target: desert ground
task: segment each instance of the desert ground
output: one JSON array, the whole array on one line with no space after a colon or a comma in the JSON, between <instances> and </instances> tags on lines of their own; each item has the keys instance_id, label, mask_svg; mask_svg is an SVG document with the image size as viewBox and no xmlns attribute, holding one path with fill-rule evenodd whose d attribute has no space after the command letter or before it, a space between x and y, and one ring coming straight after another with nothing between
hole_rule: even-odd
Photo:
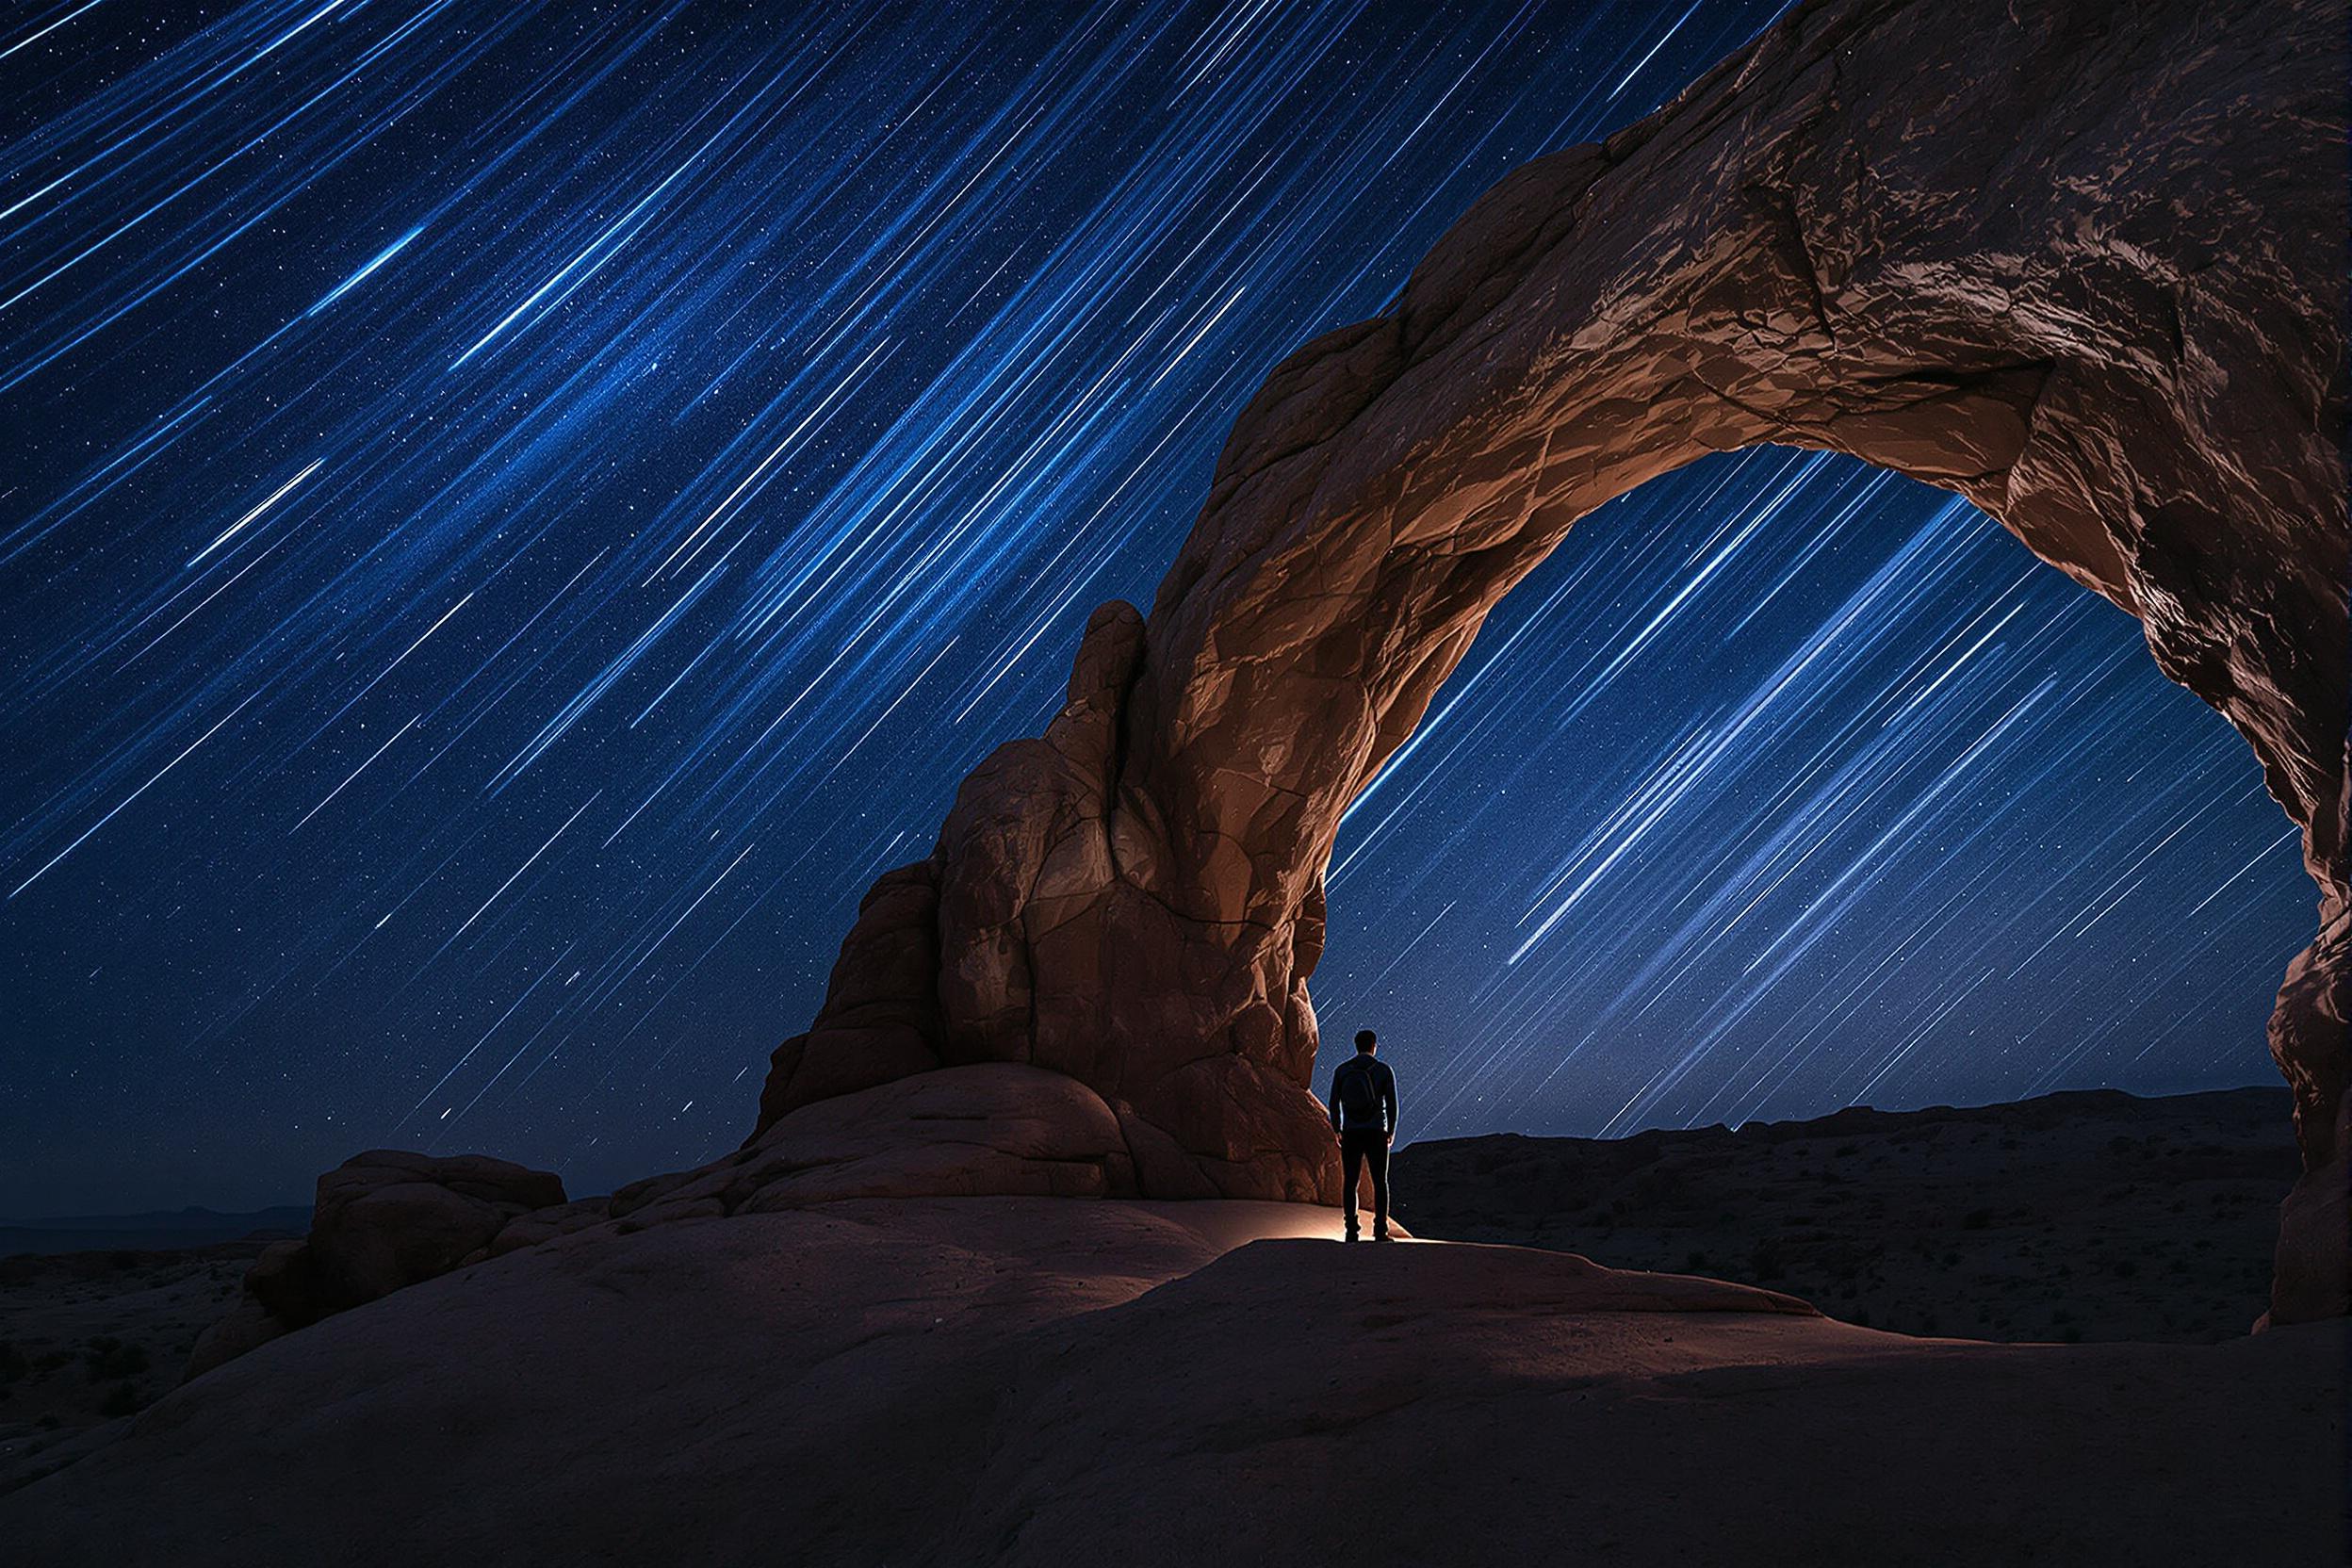
<instances>
[{"instance_id":1,"label":"desert ground","mask_svg":"<svg viewBox=\"0 0 2352 1568\"><path fill-rule=\"evenodd\" d=\"M2102 1090L1986 1106L1888 1113L1859 1107L1819 1119L1596 1140L1498 1135L1412 1143L1394 1157L1400 1216L1420 1236L1560 1249L1619 1267L1707 1274L1787 1290L1844 1321L1912 1334L2004 1341L2214 1342L2243 1336L2266 1308L2278 1205L2299 1174L2284 1090L2265 1086L2152 1099Z\"/></svg>"},{"instance_id":2,"label":"desert ground","mask_svg":"<svg viewBox=\"0 0 2352 1568\"><path fill-rule=\"evenodd\" d=\"M198 1336L236 1300L240 1281L266 1243L255 1241L162 1250L111 1249L0 1258L0 1489L53 1467L74 1440L144 1408L174 1386Z\"/></svg>"},{"instance_id":3,"label":"desert ground","mask_svg":"<svg viewBox=\"0 0 2352 1568\"><path fill-rule=\"evenodd\" d=\"M1440 1563L1570 1557L1614 1563L2321 1563L2342 1561L2343 1330L2324 1323L2200 1343L2259 1298L2247 1187L2279 1188L2278 1121L2224 1094L2152 1102L2086 1095L1971 1112L1849 1113L1810 1125L1593 1142L1487 1138L1406 1151L1407 1221L1431 1236L1477 1213L1550 1245L1339 1244L1334 1211L1305 1204L1002 1197L857 1200L576 1233L442 1276L263 1345L127 1416L91 1408L122 1382L149 1391L238 1266L227 1251L115 1263L18 1260L3 1331L50 1366L17 1380L0 1530L24 1563ZM2136 1245L2174 1303L2174 1343L1996 1343L1957 1327L1925 1337L1853 1321L1909 1302L1963 1326L1987 1299L2019 1340L2050 1300L2100 1340L2107 1310L2164 1319L2103 1257ZM1772 1286L1596 1264L1554 1249L1576 1240L1618 1266L1645 1248L1785 1257ZM1893 1248L1821 1314L1789 1290L1796 1276L1843 1284L1840 1261L1907 1213L1931 1244ZM147 1378L90 1380L90 1338L147 1348ZM23 1415L58 1416L32 1453Z\"/></svg>"}]
</instances>

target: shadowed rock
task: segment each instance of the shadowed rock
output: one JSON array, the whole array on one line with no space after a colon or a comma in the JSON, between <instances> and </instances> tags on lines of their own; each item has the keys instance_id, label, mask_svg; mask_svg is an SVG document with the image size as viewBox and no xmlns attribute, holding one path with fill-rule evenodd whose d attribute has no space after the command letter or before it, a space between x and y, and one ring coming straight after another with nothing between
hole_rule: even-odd
<instances>
[{"instance_id":1,"label":"shadowed rock","mask_svg":"<svg viewBox=\"0 0 2352 1568\"><path fill-rule=\"evenodd\" d=\"M847 1199L1012 1195L1095 1198L1136 1195L1134 1168L1114 1112L1096 1093L1068 1076L1013 1064L990 1063L923 1073L812 1104L783 1117L743 1150L694 1171L662 1177L623 1189L611 1201L613 1216L638 1223L707 1215L769 1212Z\"/></svg>"},{"instance_id":2,"label":"shadowed rock","mask_svg":"<svg viewBox=\"0 0 2352 1568\"><path fill-rule=\"evenodd\" d=\"M185 1375L191 1379L281 1334L490 1256L492 1245L511 1223L527 1213L565 1204L564 1186L558 1176L480 1154L436 1157L402 1151L379 1150L361 1153L318 1179L312 1226L306 1239L278 1243L266 1250L246 1277L239 1304L197 1342Z\"/></svg>"},{"instance_id":3,"label":"shadowed rock","mask_svg":"<svg viewBox=\"0 0 2352 1568\"><path fill-rule=\"evenodd\" d=\"M2352 867L2346 857L2346 538L2343 465L2343 7L2338 0L2014 6L1969 16L1924 0L1833 0L1801 7L1652 117L1609 139L1532 162L1486 193L1419 265L1392 313L1312 341L1276 368L1227 439L1203 511L1144 622L1127 605L1104 605L1086 627L1064 709L1042 738L1004 745L966 778L931 857L884 876L866 902L812 1028L776 1052L760 1126L810 1102L946 1062L1024 1061L1070 1074L1168 1139L1185 1184L1240 1197L1331 1199L1336 1163L1306 1083L1317 1041L1307 985L1323 947L1325 870L1343 810L1411 733L1493 605L1587 513L1648 479L1709 452L1770 442L1845 452L1968 497L2058 569L2140 618L2157 665L2225 714L2253 746L2320 888L2320 933L2282 988L2269 1043L2292 1089L2307 1178L2287 1207L2273 1310L2280 1322L2344 1311L2346 1006Z\"/></svg>"},{"instance_id":4,"label":"shadowed rock","mask_svg":"<svg viewBox=\"0 0 2352 1568\"><path fill-rule=\"evenodd\" d=\"M2337 1561L2342 1539L2330 1509L2341 1438L2341 1338L2311 1327L2215 1346L2026 1347L1913 1340L1829 1321L1785 1296L1705 1280L1618 1272L1563 1254L1451 1245L1336 1246L1336 1215L1298 1204L967 1198L851 1201L567 1238L419 1284L285 1338L172 1394L66 1469L0 1500L10 1563L230 1565L332 1559L343 1568L497 1563L1276 1565L1547 1561L1572 1555L1630 1564L2309 1564Z\"/></svg>"},{"instance_id":5,"label":"shadowed rock","mask_svg":"<svg viewBox=\"0 0 2352 1568\"><path fill-rule=\"evenodd\" d=\"M1215 1197L1174 1145L1070 1076L1018 1063L986 1062L923 1072L825 1099L784 1116L745 1147L694 1169L648 1177L608 1196L566 1201L557 1178L475 1154L444 1159L384 1150L362 1155L320 1178L317 1217L308 1238L268 1248L248 1274L239 1302L198 1342L186 1375L189 1380L290 1331L453 1270L596 1229L612 1238L678 1221L780 1212L846 1200L991 1197L1135 1198L1148 1172L1163 1196Z\"/></svg>"}]
</instances>

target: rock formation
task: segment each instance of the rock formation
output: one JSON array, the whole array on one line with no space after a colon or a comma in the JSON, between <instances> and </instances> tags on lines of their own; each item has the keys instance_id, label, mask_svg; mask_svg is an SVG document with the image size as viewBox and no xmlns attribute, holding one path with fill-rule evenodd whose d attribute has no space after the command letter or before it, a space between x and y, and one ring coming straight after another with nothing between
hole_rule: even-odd
<instances>
[{"instance_id":1,"label":"rock formation","mask_svg":"<svg viewBox=\"0 0 2352 1568\"><path fill-rule=\"evenodd\" d=\"M560 1177L480 1154L437 1158L408 1152L380 1150L362 1153L318 1178L312 1225L306 1239L279 1242L265 1250L244 1279L241 1301L198 1341L185 1375L191 1379L281 1334L492 1256L494 1244L520 1218L564 1207L566 1199ZM532 1236L556 1233L553 1226L542 1226Z\"/></svg>"},{"instance_id":2,"label":"rock formation","mask_svg":"<svg viewBox=\"0 0 2352 1568\"><path fill-rule=\"evenodd\" d=\"M694 1171L659 1177L622 1189L611 1202L614 1217L639 1221L781 1210L851 1199L922 1196L1136 1197L1136 1160L1111 1108L1092 1090L1068 1076L1010 1063L985 1063L924 1072L811 1104L781 1118L744 1148Z\"/></svg>"},{"instance_id":3,"label":"rock formation","mask_svg":"<svg viewBox=\"0 0 2352 1568\"><path fill-rule=\"evenodd\" d=\"M2303 841L2319 894L2320 935L2289 972L2269 1039L2294 1095L2307 1177L2285 1211L2273 1315L2280 1322L2345 1311L2346 985L2352 967L2352 861L2347 861L2343 146L2342 0L2078 0L1957 14L1931 0L1825 0L1802 6L1643 122L1522 168L1479 200L1417 268L1392 313L1319 337L1279 366L1235 424L1198 522L1145 620L1119 603L1089 622L1062 711L1042 738L1004 745L965 781L931 856L877 881L849 936L815 1024L776 1051L759 1125L820 1101L947 1065L1025 1062L1076 1078L1164 1153L1145 1190L1328 1200L1337 1187L1329 1141L1306 1086L1317 1037L1307 985L1322 948L1325 868L1343 809L1411 732L1494 604L1589 511L1707 452L1771 442L1842 451L1967 496L2057 568L2141 618L2154 660L2244 733Z\"/></svg>"},{"instance_id":4,"label":"rock formation","mask_svg":"<svg viewBox=\"0 0 2352 1568\"><path fill-rule=\"evenodd\" d=\"M666 1222L792 1211L851 1200L918 1198L1036 1197L1106 1199L1215 1197L1180 1148L1070 1076L1018 1063L986 1062L918 1073L818 1101L781 1117L743 1148L697 1168L648 1177L607 1196L566 1201L559 1178L478 1154L438 1158L403 1151L371 1151L321 1176L309 1236L270 1246L248 1272L239 1302L198 1341L184 1376L191 1380L291 1331L458 1269L593 1229L617 1238Z\"/></svg>"},{"instance_id":5,"label":"rock formation","mask_svg":"<svg viewBox=\"0 0 2352 1568\"><path fill-rule=\"evenodd\" d=\"M2069 1568L2341 1562L2342 1339L2325 1324L2211 1346L2004 1346L1888 1335L1826 1318L1782 1295L1707 1280L1617 1271L1563 1254L1463 1245L1337 1246L1335 1215L1305 1205L1000 1198L851 1200L565 1237L419 1284L262 1348L102 1433L64 1469L0 1497L0 1556L13 1568L229 1568L327 1560L341 1568L604 1563L899 1568L1497 1563L1594 1560L1626 1566L2064 1563Z\"/></svg>"},{"instance_id":6,"label":"rock formation","mask_svg":"<svg viewBox=\"0 0 2352 1568\"><path fill-rule=\"evenodd\" d=\"M1308 1092L1325 866L1341 811L1409 734L1494 603L1593 506L1704 451L1773 441L1848 452L1969 496L2059 568L2140 616L2158 664L2224 712L2255 747L2320 887L2321 936L2289 972L2270 1037L2293 1090L2306 1174L2285 1214L2272 1315L2279 1323L2344 1310L2345 1015L2352 928L2345 784L2343 0L2084 0L1957 9L1927 0L1823 0L1802 6L1647 122L1523 169L1483 198L1420 266L1392 314L1312 342L1279 368L1235 426L1200 520L1152 612L1098 610L1047 734L1004 746L966 780L931 857L885 875L866 898L812 1029L777 1049L753 1138L717 1162L574 1202L552 1178L477 1156L366 1155L324 1178L311 1237L272 1253L215 1358L322 1318L91 1436L73 1462L0 1501L0 1539L24 1562L341 1560L1032 1563L1518 1560L1573 1546L1625 1561L2334 1561L2343 1340L2325 1325L2213 1346L1993 1346L1872 1333L1768 1291L1498 1248L1298 1246L1337 1230L1329 1210L1227 1199L1331 1197L1330 1136ZM1413 1455L1393 1486L1347 1481L1365 1452Z\"/></svg>"}]
</instances>

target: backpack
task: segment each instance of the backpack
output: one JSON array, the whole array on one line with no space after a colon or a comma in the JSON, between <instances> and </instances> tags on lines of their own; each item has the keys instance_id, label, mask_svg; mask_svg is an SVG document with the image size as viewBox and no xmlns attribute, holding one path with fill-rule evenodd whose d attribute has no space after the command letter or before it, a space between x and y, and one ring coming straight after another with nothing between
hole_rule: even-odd
<instances>
[{"instance_id":1,"label":"backpack","mask_svg":"<svg viewBox=\"0 0 2352 1568\"><path fill-rule=\"evenodd\" d=\"M1377 1075L1368 1062L1357 1058L1346 1064L1337 1072L1338 1095L1346 1126L1352 1128L1368 1126L1377 1128L1383 1124L1384 1104Z\"/></svg>"}]
</instances>

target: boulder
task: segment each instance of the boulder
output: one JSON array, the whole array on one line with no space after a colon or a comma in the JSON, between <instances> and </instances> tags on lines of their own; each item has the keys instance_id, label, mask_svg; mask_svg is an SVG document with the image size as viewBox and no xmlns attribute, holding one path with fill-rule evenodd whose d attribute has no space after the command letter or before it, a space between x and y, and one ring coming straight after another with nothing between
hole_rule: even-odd
<instances>
[{"instance_id":1,"label":"boulder","mask_svg":"<svg viewBox=\"0 0 2352 1568\"><path fill-rule=\"evenodd\" d=\"M566 1201L561 1178L478 1153L438 1158L404 1152L382 1150L362 1153L320 1178L307 1250L308 1270L322 1311L343 1310L487 1256L490 1245L508 1223L526 1213Z\"/></svg>"},{"instance_id":2,"label":"boulder","mask_svg":"<svg viewBox=\"0 0 2352 1568\"><path fill-rule=\"evenodd\" d=\"M488 1257L504 1229L523 1216L566 1203L560 1177L481 1154L436 1157L404 1151L378 1150L359 1154L318 1179L312 1226L306 1239L276 1243L265 1250L245 1277L240 1301L198 1340L185 1375L190 1380L286 1332Z\"/></svg>"}]
</instances>

